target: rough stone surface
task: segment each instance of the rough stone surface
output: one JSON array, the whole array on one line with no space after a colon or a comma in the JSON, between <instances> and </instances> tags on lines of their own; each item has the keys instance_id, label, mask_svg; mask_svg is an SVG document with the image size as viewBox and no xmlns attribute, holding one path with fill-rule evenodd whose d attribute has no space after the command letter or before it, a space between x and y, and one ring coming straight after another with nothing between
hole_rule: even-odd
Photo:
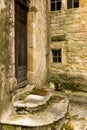
<instances>
[{"instance_id":1,"label":"rough stone surface","mask_svg":"<svg viewBox=\"0 0 87 130\"><path fill-rule=\"evenodd\" d=\"M87 92L87 83L86 85L87 80L86 76L83 75L85 74L71 74L67 72L68 73L61 73L61 74L56 71L52 72L54 71L50 71L47 76L47 83L51 84L49 83L52 82L56 85L55 86L56 90L64 90L65 89L74 91Z\"/></svg>"},{"instance_id":2,"label":"rough stone surface","mask_svg":"<svg viewBox=\"0 0 87 130\"><path fill-rule=\"evenodd\" d=\"M87 16L86 18L87 12L87 4L86 0L80 0L80 3L79 8L74 8L68 9L61 7L63 8L59 11L50 11L49 15L50 19L50 49L57 49L61 48L62 52L62 62L60 63L53 63L52 58L52 51L50 54L51 64L50 69L50 73L62 74L68 74L70 77L70 73L72 75L71 78L75 76L78 78L75 81L77 80L79 85L80 83L83 89L84 87L79 80L79 78L80 74L82 78L82 75L86 77L83 81L87 82L87 47L87 36L86 38L87 32ZM61 81L62 82L63 78ZM73 83L74 85L74 80ZM70 82L72 82L71 80ZM67 83L68 85L68 82ZM87 86L86 87L87 89Z\"/></svg>"},{"instance_id":3,"label":"rough stone surface","mask_svg":"<svg viewBox=\"0 0 87 130\"><path fill-rule=\"evenodd\" d=\"M43 84L45 84L46 74L46 69L49 69L49 75L53 77L48 80L56 83L56 89L61 90L65 85L65 88L75 91L75 90L79 91L83 91L87 92L87 0L80 0L80 7L78 8L66 9L63 5L61 11L49 12L48 11L49 1L41 0L34 0L30 0L28 16L27 39L28 44L27 49L28 53L27 57L28 69L27 74L27 78L30 84L36 84L38 88ZM14 14L14 10L15 4L14 6L14 1L10 0L0 0L0 123L2 119L4 122L8 117L12 110L12 96L15 94L13 90L17 87L17 80L15 77L15 33L14 19L15 21ZM80 117L75 117L77 118L72 119L72 124L76 130L78 129L85 130L87 126L86 122L87 120L85 116L86 114L86 97L71 95L69 98L71 102L74 97L74 103L70 102L69 110L71 117L75 116L77 114L79 115L80 110ZM52 56L51 49L59 49L60 47L62 50L62 63L52 63ZM48 112L41 113L43 118L44 114L51 113L51 117L46 119L50 122L50 118L55 119L60 109L59 108L55 116L54 110L59 106L55 105L49 108ZM6 125L4 126L0 124L0 130L18 129L19 130L32 129L19 126L10 126ZM51 130L50 126L39 128L34 128L41 130L47 129ZM83 105L84 107L80 108L81 104L78 102L84 102ZM51 126L53 130L59 128ZM58 75L58 77L52 76L52 74ZM75 108L78 109L75 112ZM42 119L41 117L37 120ZM72 111L70 110L72 106ZM84 120L80 118L85 118ZM48 61L50 61L49 63L48 65ZM75 115L71 114L75 113ZM33 120L33 114L32 117Z\"/></svg>"},{"instance_id":4,"label":"rough stone surface","mask_svg":"<svg viewBox=\"0 0 87 130\"><path fill-rule=\"evenodd\" d=\"M24 99L21 99L22 95L20 95L18 99L16 99L13 101L13 105L17 112L18 109L20 112L21 109L28 112L37 111L42 108L43 108L43 106L47 104L47 103L50 99L52 95L52 93L50 92L46 92L45 95L42 96L38 94L32 94L32 93L27 95ZM25 92L23 95L26 94Z\"/></svg>"},{"instance_id":5,"label":"rough stone surface","mask_svg":"<svg viewBox=\"0 0 87 130\"><path fill-rule=\"evenodd\" d=\"M34 4L32 0L30 3L30 12L28 14L28 79L30 84L37 84L39 86L45 83L46 75L46 52L47 36L47 30L46 13L46 1L42 0L41 1L37 0L38 1L34 1Z\"/></svg>"},{"instance_id":6,"label":"rough stone surface","mask_svg":"<svg viewBox=\"0 0 87 130\"><path fill-rule=\"evenodd\" d=\"M13 17L14 17L12 13L11 12L10 13L11 9L14 14L14 8L11 2L12 1L8 1L2 0L0 2L0 120L2 119L4 120L8 116L11 111L11 104L10 106L11 100L11 96L12 96L10 92L11 92L13 87L16 85L16 81L14 75L14 51L13 48L14 50L13 36L14 38L13 34L14 36L13 27L14 29L13 24Z\"/></svg>"},{"instance_id":7,"label":"rough stone surface","mask_svg":"<svg viewBox=\"0 0 87 130\"><path fill-rule=\"evenodd\" d=\"M15 6L14 1L10 0L9 1L5 0L0 0L0 120L3 119L3 120L10 114L11 110L12 97L15 93L13 89L17 87L17 80L15 77L15 25L15 20L14 16L15 16L14 10ZM28 0L29 8L30 9L28 13L28 25L27 29L28 31L27 38L28 46L27 45L28 56L27 54L28 59L27 64L28 62L27 80L28 80L30 84L35 84L39 86L40 86L43 84L45 84L46 74L46 45L47 41L46 20L46 1L42 0L41 1L37 0L39 1L33 1L36 2L30 1L30 5Z\"/></svg>"},{"instance_id":8,"label":"rough stone surface","mask_svg":"<svg viewBox=\"0 0 87 130\"><path fill-rule=\"evenodd\" d=\"M74 92L66 91L66 93L56 93L59 95L63 94L68 96L69 100L69 105L67 110L68 110L65 118L65 122L64 125L61 126L65 126L62 128L66 130L68 127L68 125L70 129L70 127L74 130L86 130L87 128L87 95L86 93L78 92Z\"/></svg>"},{"instance_id":9,"label":"rough stone surface","mask_svg":"<svg viewBox=\"0 0 87 130\"><path fill-rule=\"evenodd\" d=\"M0 126L1 129L0 130L10 130L8 129L15 130L13 129L22 130L55 130L61 130L63 129L67 130L68 128L72 128L74 130L86 130L87 128L87 101L86 103L87 98L87 94L85 93L86 94L79 92L81 93L75 92L73 93L69 91L64 92L66 93L57 92L53 94L60 97L68 97L70 101L68 102L67 98L63 98L65 99L59 101L59 102L54 103L45 110L43 112L24 115L13 115L8 118L6 122L2 122L2 124ZM32 127L31 125L32 123ZM4 124L5 123L7 124ZM62 129L61 128L62 126Z\"/></svg>"},{"instance_id":10,"label":"rough stone surface","mask_svg":"<svg viewBox=\"0 0 87 130\"><path fill-rule=\"evenodd\" d=\"M47 126L53 124L53 123L58 121L64 118L64 117L67 112L68 100L69 99L65 98L61 100L55 103L54 103L51 105L46 109L42 112L38 113L23 115L13 115L8 118L5 122L3 122L1 123L11 124L23 126L34 127Z\"/></svg>"}]
</instances>

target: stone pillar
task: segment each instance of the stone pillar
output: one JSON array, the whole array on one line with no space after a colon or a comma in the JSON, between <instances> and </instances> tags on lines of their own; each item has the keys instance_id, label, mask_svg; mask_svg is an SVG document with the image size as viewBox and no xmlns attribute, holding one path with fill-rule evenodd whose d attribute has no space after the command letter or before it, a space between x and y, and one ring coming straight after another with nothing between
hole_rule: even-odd
<instances>
[{"instance_id":1,"label":"stone pillar","mask_svg":"<svg viewBox=\"0 0 87 130\"><path fill-rule=\"evenodd\" d=\"M29 84L36 84L37 80L36 81L37 77L36 79L37 76L36 75L37 61L37 52L36 39L36 35L35 37L36 31L35 32L36 27L35 22L35 17L37 10L34 6L33 0L31 4L30 2L30 8L28 14L28 60L27 58L28 64L28 71L27 75Z\"/></svg>"},{"instance_id":2,"label":"stone pillar","mask_svg":"<svg viewBox=\"0 0 87 130\"><path fill-rule=\"evenodd\" d=\"M28 16L28 73L27 77L28 77L29 84L37 84L35 85L40 86L44 84L45 83L46 71L46 53L47 37L47 28L46 21L47 23L46 18L46 1L42 0L41 1L39 0L34 0L34 1L32 0L30 4Z\"/></svg>"}]
</instances>

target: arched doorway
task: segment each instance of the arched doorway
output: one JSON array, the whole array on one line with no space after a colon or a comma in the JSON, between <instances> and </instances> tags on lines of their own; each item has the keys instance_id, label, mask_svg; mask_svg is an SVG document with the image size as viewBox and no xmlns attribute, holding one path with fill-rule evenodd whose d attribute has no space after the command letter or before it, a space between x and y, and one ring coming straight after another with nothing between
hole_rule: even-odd
<instances>
[{"instance_id":1,"label":"arched doorway","mask_svg":"<svg viewBox=\"0 0 87 130\"><path fill-rule=\"evenodd\" d=\"M15 0L15 75L17 79L17 83L23 82L27 80L27 13L28 11L27 0Z\"/></svg>"}]
</instances>

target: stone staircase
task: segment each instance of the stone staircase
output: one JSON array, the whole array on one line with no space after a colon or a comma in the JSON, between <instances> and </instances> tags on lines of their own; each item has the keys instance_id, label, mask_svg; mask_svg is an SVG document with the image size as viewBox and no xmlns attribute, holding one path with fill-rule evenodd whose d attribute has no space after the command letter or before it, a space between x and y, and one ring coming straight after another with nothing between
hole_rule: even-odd
<instances>
[{"instance_id":1,"label":"stone staircase","mask_svg":"<svg viewBox=\"0 0 87 130\"><path fill-rule=\"evenodd\" d=\"M31 90L29 85L27 87L23 89L18 91L17 93L13 98L13 103L12 101L14 108L14 112L4 121L2 121L2 125L0 125L1 130L60 130L63 122L64 122L65 116L67 112L68 104L68 99L64 96L57 95L56 93L45 87L43 87L40 89L35 88L35 86L31 86Z\"/></svg>"}]
</instances>

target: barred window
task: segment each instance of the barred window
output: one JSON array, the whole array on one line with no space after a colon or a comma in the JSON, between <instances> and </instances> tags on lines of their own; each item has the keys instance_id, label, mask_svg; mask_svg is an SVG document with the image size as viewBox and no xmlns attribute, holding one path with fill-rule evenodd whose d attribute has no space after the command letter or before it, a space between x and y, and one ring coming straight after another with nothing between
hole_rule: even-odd
<instances>
[{"instance_id":1,"label":"barred window","mask_svg":"<svg viewBox=\"0 0 87 130\"><path fill-rule=\"evenodd\" d=\"M54 11L61 10L61 0L50 0L51 6L51 11Z\"/></svg>"},{"instance_id":2,"label":"barred window","mask_svg":"<svg viewBox=\"0 0 87 130\"><path fill-rule=\"evenodd\" d=\"M61 58L61 49L55 50L53 48L52 52L53 58L53 62L56 62L61 63L62 59Z\"/></svg>"}]
</instances>

